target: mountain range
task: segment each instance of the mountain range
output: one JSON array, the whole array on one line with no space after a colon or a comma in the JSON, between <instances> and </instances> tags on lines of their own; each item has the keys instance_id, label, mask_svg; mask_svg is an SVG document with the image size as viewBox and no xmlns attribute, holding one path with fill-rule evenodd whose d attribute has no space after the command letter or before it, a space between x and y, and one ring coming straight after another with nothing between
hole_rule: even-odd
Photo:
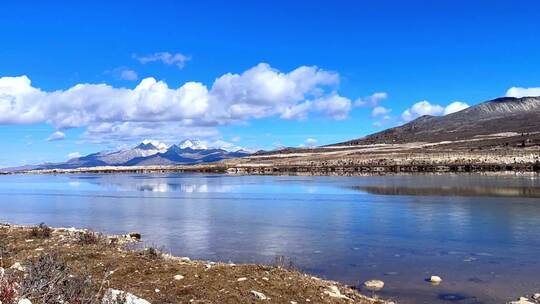
<instances>
[{"instance_id":1,"label":"mountain range","mask_svg":"<svg viewBox=\"0 0 540 304\"><path fill-rule=\"evenodd\" d=\"M251 154L246 150L229 151L222 149L210 148L197 140L185 140L178 144L175 144L169 147L165 144L150 140L146 140L133 148L110 152L100 152L70 159L66 162L56 163L47 163L36 165L25 166L14 168L8 168L7 171L33 170L40 169L70 169L87 167L108 166L133 166L156 165L186 165L215 162L221 160L246 156Z\"/></svg>"},{"instance_id":2,"label":"mountain range","mask_svg":"<svg viewBox=\"0 0 540 304\"><path fill-rule=\"evenodd\" d=\"M357 139L337 144L338 145L393 144L419 142L435 143L448 141L479 140L482 136L495 135L502 137L525 134L533 135L540 132L540 97L526 97L520 98L504 97L484 102L454 113L443 116L435 116L425 115L403 125L392 128Z\"/></svg>"}]
</instances>

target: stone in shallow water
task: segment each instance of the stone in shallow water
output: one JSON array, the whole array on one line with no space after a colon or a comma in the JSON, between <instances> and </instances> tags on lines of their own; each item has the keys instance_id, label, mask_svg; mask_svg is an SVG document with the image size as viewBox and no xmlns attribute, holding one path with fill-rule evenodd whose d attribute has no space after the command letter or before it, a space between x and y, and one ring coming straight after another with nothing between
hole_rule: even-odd
<instances>
[{"instance_id":1,"label":"stone in shallow water","mask_svg":"<svg viewBox=\"0 0 540 304\"><path fill-rule=\"evenodd\" d=\"M371 280L364 282L364 286L368 289L372 291L376 291L381 290L384 286L384 282L380 280Z\"/></svg>"},{"instance_id":2,"label":"stone in shallow water","mask_svg":"<svg viewBox=\"0 0 540 304\"><path fill-rule=\"evenodd\" d=\"M516 301L512 301L507 304L535 304L535 303L530 301L526 298L525 297L521 297Z\"/></svg>"},{"instance_id":3,"label":"stone in shallow water","mask_svg":"<svg viewBox=\"0 0 540 304\"><path fill-rule=\"evenodd\" d=\"M442 278L438 276L432 276L429 278L429 282L436 285L440 284L442 282Z\"/></svg>"}]
</instances>

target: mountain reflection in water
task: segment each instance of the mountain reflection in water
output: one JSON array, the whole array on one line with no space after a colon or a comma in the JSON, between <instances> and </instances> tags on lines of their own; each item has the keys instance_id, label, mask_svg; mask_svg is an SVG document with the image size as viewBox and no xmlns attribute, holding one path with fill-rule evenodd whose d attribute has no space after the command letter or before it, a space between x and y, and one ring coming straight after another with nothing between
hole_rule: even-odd
<instances>
[{"instance_id":1,"label":"mountain reflection in water","mask_svg":"<svg viewBox=\"0 0 540 304\"><path fill-rule=\"evenodd\" d=\"M540 188L514 187L499 187L495 188L489 187L468 186L456 187L414 187L392 186L358 186L353 188L372 194L383 195L399 195L438 196L474 196L497 197L532 197L530 198L540 197Z\"/></svg>"}]
</instances>

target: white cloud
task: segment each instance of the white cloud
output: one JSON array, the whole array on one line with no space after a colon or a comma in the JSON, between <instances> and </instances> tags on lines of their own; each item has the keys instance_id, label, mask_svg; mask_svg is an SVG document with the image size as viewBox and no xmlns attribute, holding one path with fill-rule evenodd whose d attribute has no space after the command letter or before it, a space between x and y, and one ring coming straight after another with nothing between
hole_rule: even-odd
<instances>
[{"instance_id":1,"label":"white cloud","mask_svg":"<svg viewBox=\"0 0 540 304\"><path fill-rule=\"evenodd\" d=\"M371 112L372 117L383 116L389 114L391 111L392 110L381 106L376 106L378 107L373 108L372 113Z\"/></svg>"},{"instance_id":2,"label":"white cloud","mask_svg":"<svg viewBox=\"0 0 540 304\"><path fill-rule=\"evenodd\" d=\"M511 87L513 88L508 89L506 93L507 98L508 97L514 97L518 98L530 96L537 97L535 96L540 96L540 87L527 88L519 87Z\"/></svg>"},{"instance_id":3,"label":"white cloud","mask_svg":"<svg viewBox=\"0 0 540 304\"><path fill-rule=\"evenodd\" d=\"M446 106L444 110L443 115L446 115L461 111L462 110L463 110L470 107L467 103L456 101Z\"/></svg>"},{"instance_id":4,"label":"white cloud","mask_svg":"<svg viewBox=\"0 0 540 304\"><path fill-rule=\"evenodd\" d=\"M299 145L298 146L298 147L303 148L308 147L306 148L311 148L316 147L318 141L316 140L318 139L311 138L307 138L304 142Z\"/></svg>"},{"instance_id":5,"label":"white cloud","mask_svg":"<svg viewBox=\"0 0 540 304\"><path fill-rule=\"evenodd\" d=\"M432 104L428 101L424 100L416 103L411 107L402 113L401 118L406 122L413 120L421 116L426 115L437 116L450 114L464 109L470 107L467 103L456 101L450 104L445 107L436 104Z\"/></svg>"},{"instance_id":6,"label":"white cloud","mask_svg":"<svg viewBox=\"0 0 540 304\"><path fill-rule=\"evenodd\" d=\"M373 124L374 127L381 127L385 125L391 121L392 119L392 117L388 115L384 115L382 118L377 121L376 120Z\"/></svg>"},{"instance_id":7,"label":"white cloud","mask_svg":"<svg viewBox=\"0 0 540 304\"><path fill-rule=\"evenodd\" d=\"M120 76L121 79L130 81L134 81L138 79L138 75L134 70L126 69L121 71L119 76Z\"/></svg>"},{"instance_id":8,"label":"white cloud","mask_svg":"<svg viewBox=\"0 0 540 304\"><path fill-rule=\"evenodd\" d=\"M133 55L140 63L144 64L158 61L163 63L167 65L176 65L180 69L184 68L185 64L192 58L180 53L173 54L168 52L156 52L156 53L144 56L140 56Z\"/></svg>"},{"instance_id":9,"label":"white cloud","mask_svg":"<svg viewBox=\"0 0 540 304\"><path fill-rule=\"evenodd\" d=\"M49 141L57 141L65 139L65 133L64 133L60 131L56 131L50 135L46 140Z\"/></svg>"},{"instance_id":10,"label":"white cloud","mask_svg":"<svg viewBox=\"0 0 540 304\"><path fill-rule=\"evenodd\" d=\"M25 76L0 78L0 124L19 124L48 123L59 129L81 127L86 129L82 139L93 142L141 140L145 138L151 138L166 141L181 134L194 133L193 137L215 136L219 125L243 122L247 120L275 116L287 119L306 119L310 113L336 119L345 119L351 108L351 100L336 93L340 75L314 67L303 66L287 73L271 68L268 64L262 63L239 74L229 73L217 78L210 88L199 82L188 82L177 88L171 88L164 82L149 78L143 79L134 89L116 88L106 84L79 84L65 90L48 92L32 86L30 79Z\"/></svg>"},{"instance_id":11,"label":"white cloud","mask_svg":"<svg viewBox=\"0 0 540 304\"><path fill-rule=\"evenodd\" d=\"M375 107L382 101L388 98L388 94L385 92L377 92L373 94L372 95L356 99L354 103L355 106L360 106Z\"/></svg>"},{"instance_id":12,"label":"white cloud","mask_svg":"<svg viewBox=\"0 0 540 304\"><path fill-rule=\"evenodd\" d=\"M79 152L73 152L68 154L68 159L78 158L82 156Z\"/></svg>"},{"instance_id":13,"label":"white cloud","mask_svg":"<svg viewBox=\"0 0 540 304\"><path fill-rule=\"evenodd\" d=\"M402 119L405 121L410 121L418 117L425 115L431 115L435 116L444 114L444 109L441 105L432 104L425 100L416 103L410 108L406 110L402 113Z\"/></svg>"}]
</instances>

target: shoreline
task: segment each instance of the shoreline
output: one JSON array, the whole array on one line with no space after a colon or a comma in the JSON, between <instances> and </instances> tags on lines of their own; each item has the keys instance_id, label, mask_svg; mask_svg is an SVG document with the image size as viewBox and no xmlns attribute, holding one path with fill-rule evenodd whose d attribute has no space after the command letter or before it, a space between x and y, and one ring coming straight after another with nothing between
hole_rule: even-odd
<instances>
[{"instance_id":1,"label":"shoreline","mask_svg":"<svg viewBox=\"0 0 540 304\"><path fill-rule=\"evenodd\" d=\"M67 228L50 228L46 226L25 226L0 223L0 251L2 252L0 262L0 272L27 285L35 274L36 264L44 258L62 263L72 277L92 277L92 282L87 282L88 286L101 286L95 291L97 303L101 303L103 296L113 290L123 291L152 303L255 303L261 301L265 303L367 303L390 304L394 302L368 297L353 288L334 281L325 280L297 271L287 259L281 256L274 266L257 264L238 264L193 260L186 257L175 257L153 247L138 249L132 244L141 244L140 235L136 233L124 235L106 235L85 229Z\"/></svg>"},{"instance_id":2,"label":"shoreline","mask_svg":"<svg viewBox=\"0 0 540 304\"><path fill-rule=\"evenodd\" d=\"M511 164L454 165L404 166L397 165L381 166L337 167L306 167L294 166L290 167L241 165L233 166L198 165L194 166L146 166L136 167L122 166L90 167L71 169L47 169L4 172L0 172L0 175L53 174L105 174L128 173L157 174L176 173L206 173L234 175L288 176L370 176L393 175L414 175L437 174L540 174L540 165L535 163L527 164Z\"/></svg>"}]
</instances>

